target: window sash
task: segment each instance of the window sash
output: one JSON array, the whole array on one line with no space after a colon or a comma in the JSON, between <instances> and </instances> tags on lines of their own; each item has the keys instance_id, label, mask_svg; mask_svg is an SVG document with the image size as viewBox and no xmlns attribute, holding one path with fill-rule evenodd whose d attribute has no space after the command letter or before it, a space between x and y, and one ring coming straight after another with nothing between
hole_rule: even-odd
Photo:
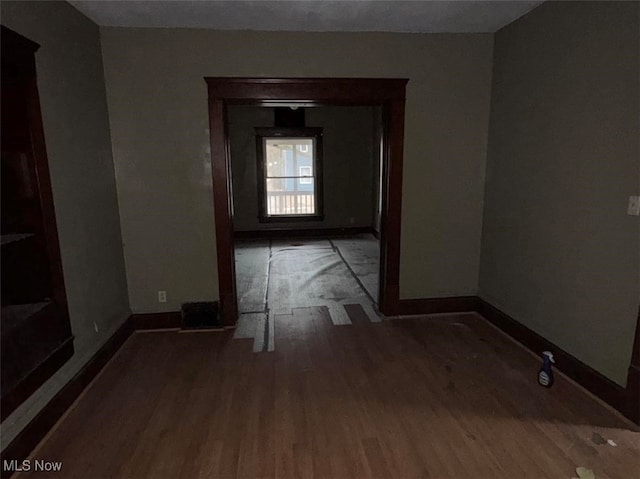
<instances>
[{"instance_id":1,"label":"window sash","mask_svg":"<svg viewBox=\"0 0 640 479\"><path fill-rule=\"evenodd\" d=\"M324 217L323 213L322 148L322 128L269 128L255 127L258 152L258 168L259 220L267 222L274 221L278 222L297 221L321 221Z\"/></svg>"}]
</instances>

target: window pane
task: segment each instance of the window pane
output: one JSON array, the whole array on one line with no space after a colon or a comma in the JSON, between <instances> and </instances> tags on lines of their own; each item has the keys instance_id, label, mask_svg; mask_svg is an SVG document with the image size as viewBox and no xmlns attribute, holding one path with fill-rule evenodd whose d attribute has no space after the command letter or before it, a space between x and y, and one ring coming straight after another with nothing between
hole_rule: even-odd
<instances>
[{"instance_id":1,"label":"window pane","mask_svg":"<svg viewBox=\"0 0 640 479\"><path fill-rule=\"evenodd\" d=\"M315 214L315 178L288 178L286 179L266 179L266 191L267 215L272 216L282 215L311 214ZM311 180L310 184L300 183L305 180Z\"/></svg>"},{"instance_id":2,"label":"window pane","mask_svg":"<svg viewBox=\"0 0 640 479\"><path fill-rule=\"evenodd\" d=\"M299 176L299 167L306 166L314 170L314 138L265 138L265 169L267 177Z\"/></svg>"},{"instance_id":3,"label":"window pane","mask_svg":"<svg viewBox=\"0 0 640 479\"><path fill-rule=\"evenodd\" d=\"M273 177L286 176L286 170L287 162L292 162L292 152L291 148L285 148L290 145L272 144L273 140L266 140L266 144L265 148L266 154L266 169L265 167L267 177Z\"/></svg>"},{"instance_id":4,"label":"window pane","mask_svg":"<svg viewBox=\"0 0 640 479\"><path fill-rule=\"evenodd\" d=\"M314 172L315 172L314 156L315 138L264 138L266 182L266 210L268 216L289 215L307 215L316 213L315 182Z\"/></svg>"}]
</instances>

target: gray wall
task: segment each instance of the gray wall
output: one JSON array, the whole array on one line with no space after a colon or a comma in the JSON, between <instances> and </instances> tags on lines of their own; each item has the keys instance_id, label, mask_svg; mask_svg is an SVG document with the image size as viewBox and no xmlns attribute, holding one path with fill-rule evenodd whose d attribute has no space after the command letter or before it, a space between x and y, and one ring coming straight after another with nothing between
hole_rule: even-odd
<instances>
[{"instance_id":1,"label":"gray wall","mask_svg":"<svg viewBox=\"0 0 640 479\"><path fill-rule=\"evenodd\" d=\"M324 221L313 222L269 223L259 223L258 216L257 170L255 127L274 127L273 108L266 108L234 106L228 111L229 137L233 178L234 214L234 228L238 231L262 230L272 228L329 228L373 226L373 208L375 193L373 179L373 107L317 107L305 109L306 127L323 127L323 139Z\"/></svg>"},{"instance_id":2,"label":"gray wall","mask_svg":"<svg viewBox=\"0 0 640 479\"><path fill-rule=\"evenodd\" d=\"M639 15L637 2L547 2L495 35L490 135L488 153L480 281L479 290L483 298L619 384L624 386L630 358L639 299L638 217L626 215L627 197L638 192L639 162Z\"/></svg>"},{"instance_id":3,"label":"gray wall","mask_svg":"<svg viewBox=\"0 0 640 479\"><path fill-rule=\"evenodd\" d=\"M400 295L404 298L416 298L476 294L479 265L483 190L491 80L492 34L448 34L300 33L212 31L189 29L140 29L106 28L101 30L110 119L131 304L134 312L176 311L184 301L217 299L218 287L210 165L207 98L204 76L348 77L409 77L407 92L400 281ZM156 291L167 290L168 303L159 305Z\"/></svg>"},{"instance_id":4,"label":"gray wall","mask_svg":"<svg viewBox=\"0 0 640 479\"><path fill-rule=\"evenodd\" d=\"M27 401L2 423L2 443L5 447L16 434L39 410L81 367L128 316L129 308L106 101L99 33L97 26L65 2L3 2L1 6L2 24L39 43L41 47L36 54L39 90L64 272L75 350L73 358Z\"/></svg>"}]
</instances>

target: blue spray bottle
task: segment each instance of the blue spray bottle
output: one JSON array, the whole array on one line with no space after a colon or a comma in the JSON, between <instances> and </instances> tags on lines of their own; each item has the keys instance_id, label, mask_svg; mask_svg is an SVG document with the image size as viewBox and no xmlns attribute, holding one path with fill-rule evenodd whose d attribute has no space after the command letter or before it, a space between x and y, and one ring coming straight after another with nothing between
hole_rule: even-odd
<instances>
[{"instance_id":1,"label":"blue spray bottle","mask_svg":"<svg viewBox=\"0 0 640 479\"><path fill-rule=\"evenodd\" d=\"M543 364L538 374L538 380L539 384L545 387L549 388L553 385L554 379L551 364L555 363L553 353L549 351L545 351L542 353L543 357Z\"/></svg>"}]
</instances>

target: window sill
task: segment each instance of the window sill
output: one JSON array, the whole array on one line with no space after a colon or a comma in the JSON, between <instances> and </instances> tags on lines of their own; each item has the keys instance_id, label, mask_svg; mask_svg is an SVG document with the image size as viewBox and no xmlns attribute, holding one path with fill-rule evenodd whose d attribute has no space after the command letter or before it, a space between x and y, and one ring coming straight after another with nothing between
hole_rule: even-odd
<instances>
[{"instance_id":1,"label":"window sill","mask_svg":"<svg viewBox=\"0 0 640 479\"><path fill-rule=\"evenodd\" d=\"M288 223L303 222L324 221L324 214L318 214L316 215L287 215L267 216L258 218L260 223Z\"/></svg>"}]
</instances>

